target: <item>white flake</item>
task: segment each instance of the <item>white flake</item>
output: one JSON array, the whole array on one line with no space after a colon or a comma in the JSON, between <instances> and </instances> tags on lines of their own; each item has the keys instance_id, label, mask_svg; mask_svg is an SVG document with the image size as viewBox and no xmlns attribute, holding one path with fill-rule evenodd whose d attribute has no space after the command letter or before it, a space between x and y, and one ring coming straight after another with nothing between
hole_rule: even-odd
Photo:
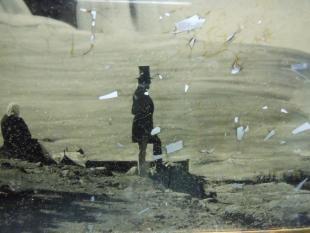
<instances>
[{"instance_id":1,"label":"white flake","mask_svg":"<svg viewBox=\"0 0 310 233\"><path fill-rule=\"evenodd\" d=\"M267 110L268 108L268 106L266 106L262 107L263 110Z\"/></svg>"},{"instance_id":2,"label":"white flake","mask_svg":"<svg viewBox=\"0 0 310 233\"><path fill-rule=\"evenodd\" d=\"M185 84L185 89L184 90L186 94L189 88L189 85Z\"/></svg>"},{"instance_id":3,"label":"white flake","mask_svg":"<svg viewBox=\"0 0 310 233\"><path fill-rule=\"evenodd\" d=\"M172 143L168 145L166 145L166 149L168 154L171 153L175 152L176 151L181 150L183 147L183 141L181 140L179 141L178 141L174 143Z\"/></svg>"},{"instance_id":4,"label":"white flake","mask_svg":"<svg viewBox=\"0 0 310 233\"><path fill-rule=\"evenodd\" d=\"M244 128L245 127L241 126L237 128L237 140L241 141L245 133Z\"/></svg>"},{"instance_id":5,"label":"white flake","mask_svg":"<svg viewBox=\"0 0 310 233\"><path fill-rule=\"evenodd\" d=\"M96 10L91 10L91 12L90 12L93 20L97 19L96 18Z\"/></svg>"},{"instance_id":6,"label":"white flake","mask_svg":"<svg viewBox=\"0 0 310 233\"><path fill-rule=\"evenodd\" d=\"M237 56L236 55L234 62L233 60L233 64L231 66L231 74L235 74L234 75L239 73L242 69L242 67L240 63L240 58Z\"/></svg>"},{"instance_id":7,"label":"white flake","mask_svg":"<svg viewBox=\"0 0 310 233\"><path fill-rule=\"evenodd\" d=\"M264 139L264 141L267 141L268 140L275 135L275 130L271 130L268 134Z\"/></svg>"},{"instance_id":8,"label":"white flake","mask_svg":"<svg viewBox=\"0 0 310 233\"><path fill-rule=\"evenodd\" d=\"M281 112L287 114L288 112L286 109L282 108L281 107Z\"/></svg>"},{"instance_id":9,"label":"white flake","mask_svg":"<svg viewBox=\"0 0 310 233\"><path fill-rule=\"evenodd\" d=\"M95 39L95 33L96 17L97 13L96 10L92 9L93 10L88 10L84 8L80 8L80 11L83 12L90 13L90 14L92 18L91 25L91 33L90 40L91 46L89 50L84 53L84 55L85 55L91 51L94 45Z\"/></svg>"},{"instance_id":10,"label":"white flake","mask_svg":"<svg viewBox=\"0 0 310 233\"><path fill-rule=\"evenodd\" d=\"M231 42L234 38L236 34L236 32L235 32L231 34L227 37L225 42L228 43L226 42Z\"/></svg>"},{"instance_id":11,"label":"white flake","mask_svg":"<svg viewBox=\"0 0 310 233\"><path fill-rule=\"evenodd\" d=\"M310 129L310 125L309 122L307 122L303 124L292 131L292 135L293 133L294 135L308 130Z\"/></svg>"},{"instance_id":12,"label":"white flake","mask_svg":"<svg viewBox=\"0 0 310 233\"><path fill-rule=\"evenodd\" d=\"M301 189L305 182L307 182L308 178L305 178L302 182L301 181L295 189L293 190L298 191Z\"/></svg>"},{"instance_id":13,"label":"white flake","mask_svg":"<svg viewBox=\"0 0 310 233\"><path fill-rule=\"evenodd\" d=\"M168 13L167 11L164 15L167 17L171 16L170 15L169 11Z\"/></svg>"},{"instance_id":14,"label":"white flake","mask_svg":"<svg viewBox=\"0 0 310 233\"><path fill-rule=\"evenodd\" d=\"M310 79L309 78L309 76L308 78L306 74L305 76L302 72L303 71L309 69L309 64L307 63L298 63L294 64L291 64L291 70L299 76L306 80Z\"/></svg>"},{"instance_id":15,"label":"white flake","mask_svg":"<svg viewBox=\"0 0 310 233\"><path fill-rule=\"evenodd\" d=\"M175 29L174 33L180 33L193 30L198 28L202 27L202 26L206 20L205 19L198 16L199 15L195 15L193 16L183 20L176 23L175 22L176 31Z\"/></svg>"},{"instance_id":16,"label":"white flake","mask_svg":"<svg viewBox=\"0 0 310 233\"><path fill-rule=\"evenodd\" d=\"M239 117L235 117L234 119L234 123L238 123L239 121Z\"/></svg>"},{"instance_id":17,"label":"white flake","mask_svg":"<svg viewBox=\"0 0 310 233\"><path fill-rule=\"evenodd\" d=\"M240 64L239 63L239 59L237 56L236 59L235 59L231 68L231 74L238 74L241 70L242 68Z\"/></svg>"},{"instance_id":18,"label":"white flake","mask_svg":"<svg viewBox=\"0 0 310 233\"><path fill-rule=\"evenodd\" d=\"M97 99L102 100L109 99L118 97L118 93L119 92L116 91L112 92L106 95L101 96Z\"/></svg>"},{"instance_id":19,"label":"white flake","mask_svg":"<svg viewBox=\"0 0 310 233\"><path fill-rule=\"evenodd\" d=\"M236 66L232 68L231 73L232 74L238 74L240 72L241 68L242 67Z\"/></svg>"},{"instance_id":20,"label":"white flake","mask_svg":"<svg viewBox=\"0 0 310 233\"><path fill-rule=\"evenodd\" d=\"M243 28L240 26L239 29L229 35L226 39L225 43L229 43L232 42L232 41L238 33L240 33Z\"/></svg>"},{"instance_id":21,"label":"white flake","mask_svg":"<svg viewBox=\"0 0 310 233\"><path fill-rule=\"evenodd\" d=\"M160 133L160 127L156 127L152 129L151 134L151 135L155 135L159 133Z\"/></svg>"},{"instance_id":22,"label":"white flake","mask_svg":"<svg viewBox=\"0 0 310 233\"><path fill-rule=\"evenodd\" d=\"M297 64L293 64L291 65L291 69L295 71L304 70L308 68L308 63L301 63Z\"/></svg>"}]
</instances>

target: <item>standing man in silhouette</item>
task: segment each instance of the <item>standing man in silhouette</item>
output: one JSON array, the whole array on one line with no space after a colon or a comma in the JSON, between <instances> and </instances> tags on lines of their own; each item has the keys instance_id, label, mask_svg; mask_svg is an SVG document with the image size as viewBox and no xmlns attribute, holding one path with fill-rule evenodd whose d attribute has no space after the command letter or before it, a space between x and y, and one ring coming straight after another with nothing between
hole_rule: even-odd
<instances>
[{"instance_id":1,"label":"standing man in silhouette","mask_svg":"<svg viewBox=\"0 0 310 233\"><path fill-rule=\"evenodd\" d=\"M145 163L146 151L148 142L153 144L153 158L155 161L156 169L160 168L162 161L162 154L161 141L157 135L150 135L153 128L153 121L154 105L152 100L148 92L151 82L150 71L149 66L139 66L138 86L133 96L132 114L134 115L133 123L132 128L132 140L134 143L138 143L139 148L138 169L139 175L144 176L147 172L147 168Z\"/></svg>"}]
</instances>

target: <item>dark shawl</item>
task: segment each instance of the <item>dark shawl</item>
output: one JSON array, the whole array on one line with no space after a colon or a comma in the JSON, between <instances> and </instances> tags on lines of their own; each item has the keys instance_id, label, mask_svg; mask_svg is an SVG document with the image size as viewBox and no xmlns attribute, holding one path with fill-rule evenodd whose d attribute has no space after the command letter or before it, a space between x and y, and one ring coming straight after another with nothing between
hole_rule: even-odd
<instances>
[{"instance_id":1,"label":"dark shawl","mask_svg":"<svg viewBox=\"0 0 310 233\"><path fill-rule=\"evenodd\" d=\"M15 151L13 152L18 152L18 153L26 151L27 146L31 143L31 134L28 128L28 127L22 118L17 116L12 115L10 116L4 115L4 116L1 121L1 129L4 141L4 147L7 149Z\"/></svg>"}]
</instances>

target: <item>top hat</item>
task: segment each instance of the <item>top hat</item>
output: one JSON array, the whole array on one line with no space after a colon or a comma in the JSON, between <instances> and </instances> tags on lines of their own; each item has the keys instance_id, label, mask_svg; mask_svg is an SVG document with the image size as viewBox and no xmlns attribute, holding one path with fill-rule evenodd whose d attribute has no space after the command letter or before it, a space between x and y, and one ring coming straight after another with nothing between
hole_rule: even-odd
<instances>
[{"instance_id":1,"label":"top hat","mask_svg":"<svg viewBox=\"0 0 310 233\"><path fill-rule=\"evenodd\" d=\"M139 72L138 83L149 83L151 82L150 71L150 67L148 66L139 66Z\"/></svg>"}]
</instances>

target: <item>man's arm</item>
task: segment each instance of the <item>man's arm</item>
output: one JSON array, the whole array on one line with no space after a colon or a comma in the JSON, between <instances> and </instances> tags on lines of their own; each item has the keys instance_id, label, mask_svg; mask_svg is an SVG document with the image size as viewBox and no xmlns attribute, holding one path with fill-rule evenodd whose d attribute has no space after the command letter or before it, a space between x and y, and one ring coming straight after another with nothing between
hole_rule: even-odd
<instances>
[{"instance_id":1,"label":"man's arm","mask_svg":"<svg viewBox=\"0 0 310 233\"><path fill-rule=\"evenodd\" d=\"M153 113L153 106L152 101L149 96L145 96L144 94L140 95L136 95L136 93L133 97L132 114L135 115L141 114L146 115Z\"/></svg>"}]
</instances>

